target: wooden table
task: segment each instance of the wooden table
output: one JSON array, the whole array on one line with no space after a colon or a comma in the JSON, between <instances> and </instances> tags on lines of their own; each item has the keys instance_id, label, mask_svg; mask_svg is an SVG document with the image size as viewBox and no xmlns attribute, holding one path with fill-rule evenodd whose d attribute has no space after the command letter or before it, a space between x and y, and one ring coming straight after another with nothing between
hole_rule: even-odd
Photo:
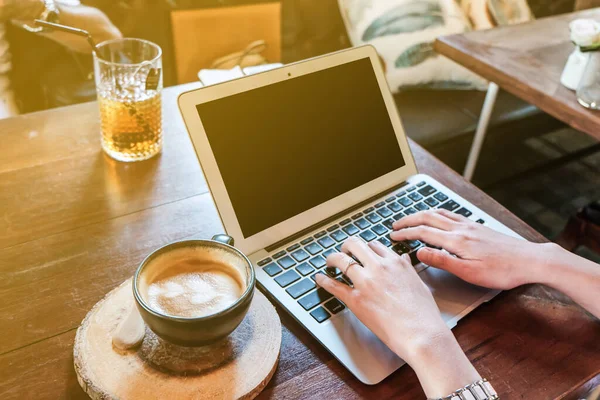
<instances>
[{"instance_id":1,"label":"wooden table","mask_svg":"<svg viewBox=\"0 0 600 400\"><path fill-rule=\"evenodd\" d=\"M110 290L132 275L139 262L154 249L168 242L191 237L206 238L223 230L176 106L176 96L183 88L175 87L164 91L165 148L161 156L145 162L129 164L112 161L100 151L97 105L92 103L57 109L0 121L2 148L0 158L0 399L77 399L85 397L76 380L73 368L72 347L76 329L88 310ZM460 343L481 373L491 379L503 398L547 399L560 397L587 382L592 382L600 372L600 324L577 307L542 287L532 286L502 294L461 321L454 330ZM377 386L367 386L360 383L286 313L278 308L284 327L280 362L276 375L259 398L314 399L360 398L385 399L391 398L423 399L424 395L412 370L405 366ZM530 240L543 241L542 237L486 195L468 183L416 144L411 143L420 170L435 177Z\"/></svg>"},{"instance_id":2,"label":"wooden table","mask_svg":"<svg viewBox=\"0 0 600 400\"><path fill-rule=\"evenodd\" d=\"M572 20L580 18L589 18L600 20L600 8L536 20L528 23L441 37L435 43L435 50L483 77L491 82L465 172L465 178L471 179L494 104L498 86L530 103L574 128L600 140L600 111L587 110L577 102L575 93L560 84L560 77L569 55L575 49L570 39L568 25Z\"/></svg>"}]
</instances>

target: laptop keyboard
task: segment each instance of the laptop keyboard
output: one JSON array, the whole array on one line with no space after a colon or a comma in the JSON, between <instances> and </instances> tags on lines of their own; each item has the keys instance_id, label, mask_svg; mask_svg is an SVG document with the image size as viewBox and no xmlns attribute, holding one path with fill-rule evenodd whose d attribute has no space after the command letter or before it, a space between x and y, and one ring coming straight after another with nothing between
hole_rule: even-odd
<instances>
[{"instance_id":1,"label":"laptop keyboard","mask_svg":"<svg viewBox=\"0 0 600 400\"><path fill-rule=\"evenodd\" d=\"M337 268L326 268L326 259L329 254L341 250L342 243L351 236L357 235L367 242L377 240L399 254L409 254L413 266L420 272L429 266L420 263L416 256L417 250L426 245L417 240L398 242L391 241L392 223L407 215L432 208L442 208L467 217L471 216L472 212L429 184L421 182L397 192L383 200L315 234L289 246L284 250L279 251L269 257L259 261L257 265L293 298L307 312L318 322L322 323L345 309L345 305L322 288L318 288L315 282L316 275L320 273L326 274L344 284L352 286L352 281ZM476 222L484 224L484 220L480 219Z\"/></svg>"}]
</instances>

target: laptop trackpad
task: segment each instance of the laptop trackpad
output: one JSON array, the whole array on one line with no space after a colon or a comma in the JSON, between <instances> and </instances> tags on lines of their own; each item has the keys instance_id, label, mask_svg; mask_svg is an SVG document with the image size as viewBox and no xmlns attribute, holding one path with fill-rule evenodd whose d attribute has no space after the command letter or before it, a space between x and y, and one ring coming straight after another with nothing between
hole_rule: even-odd
<instances>
[{"instance_id":1,"label":"laptop trackpad","mask_svg":"<svg viewBox=\"0 0 600 400\"><path fill-rule=\"evenodd\" d=\"M439 309L445 322L452 328L460 318L486 300L492 297L496 293L493 290L470 284L450 273L446 271L432 267L429 267L419 273L420 277L428 286L432 292Z\"/></svg>"}]
</instances>

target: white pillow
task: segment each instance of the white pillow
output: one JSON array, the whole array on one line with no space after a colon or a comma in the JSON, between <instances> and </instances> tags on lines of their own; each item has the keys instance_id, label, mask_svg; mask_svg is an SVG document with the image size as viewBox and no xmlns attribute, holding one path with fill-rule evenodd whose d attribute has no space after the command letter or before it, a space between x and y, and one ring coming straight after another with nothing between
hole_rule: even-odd
<instances>
[{"instance_id":1,"label":"white pillow","mask_svg":"<svg viewBox=\"0 0 600 400\"><path fill-rule=\"evenodd\" d=\"M471 30L469 22L455 0L339 0L341 11L352 45L372 44L385 62L388 82L393 92L413 87L424 87L446 89L475 89L486 90L487 81L465 68L444 57L437 55L433 49L433 43L438 36L460 33Z\"/></svg>"}]
</instances>

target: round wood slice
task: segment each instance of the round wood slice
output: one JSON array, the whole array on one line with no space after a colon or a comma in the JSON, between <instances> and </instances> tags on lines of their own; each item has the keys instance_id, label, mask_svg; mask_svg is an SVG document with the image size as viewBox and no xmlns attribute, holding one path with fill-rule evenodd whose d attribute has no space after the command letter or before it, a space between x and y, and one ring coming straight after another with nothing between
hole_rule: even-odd
<instances>
[{"instance_id":1,"label":"round wood slice","mask_svg":"<svg viewBox=\"0 0 600 400\"><path fill-rule=\"evenodd\" d=\"M247 315L238 328L225 340L208 347L189 348L177 346L163 342L147 329L144 341L139 348L125 351L114 348L112 344L112 336L120 321L124 318L134 305L131 278L112 291L88 313L77 332L74 348L74 366L81 387L93 399L251 399L257 396L270 380L276 368L281 344L281 324L276 311L264 295L257 290Z\"/></svg>"}]
</instances>

